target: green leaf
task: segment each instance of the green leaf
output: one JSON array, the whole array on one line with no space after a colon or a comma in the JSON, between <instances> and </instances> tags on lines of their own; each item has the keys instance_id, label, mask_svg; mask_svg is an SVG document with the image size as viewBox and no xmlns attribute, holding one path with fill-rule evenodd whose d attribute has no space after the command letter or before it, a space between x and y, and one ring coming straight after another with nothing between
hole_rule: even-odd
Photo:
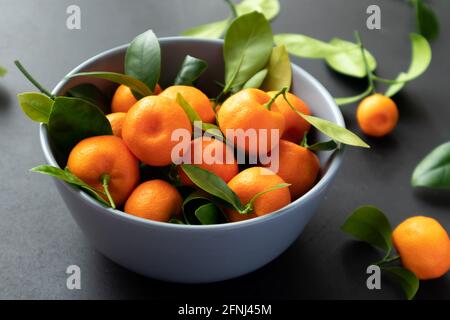
<instances>
[{"instance_id":1,"label":"green leaf","mask_svg":"<svg viewBox=\"0 0 450 320\"><path fill-rule=\"evenodd\" d=\"M310 150L316 152L321 151L329 151L334 150L339 147L338 146L338 145L334 140L330 140L328 141L315 143L315 144L306 147Z\"/></svg>"},{"instance_id":2,"label":"green leaf","mask_svg":"<svg viewBox=\"0 0 450 320\"><path fill-rule=\"evenodd\" d=\"M267 20L271 20L275 18L279 14L280 8L280 4L278 0L244 0L234 6L239 17L240 16L255 11L259 12L263 14Z\"/></svg>"},{"instance_id":3,"label":"green leaf","mask_svg":"<svg viewBox=\"0 0 450 320\"><path fill-rule=\"evenodd\" d=\"M244 84L243 89L252 88L260 88L260 87L264 81L268 73L268 70L266 69L262 69L262 70L258 72L252 77Z\"/></svg>"},{"instance_id":4,"label":"green leaf","mask_svg":"<svg viewBox=\"0 0 450 320\"><path fill-rule=\"evenodd\" d=\"M53 100L44 94L40 93L32 92L25 92L17 95L19 103L24 113L32 120L37 122L48 123L49 118L52 108L53 104Z\"/></svg>"},{"instance_id":5,"label":"green leaf","mask_svg":"<svg viewBox=\"0 0 450 320\"><path fill-rule=\"evenodd\" d=\"M102 111L97 107L89 102L78 98L64 97L56 97L53 106L49 119L48 124L49 135L51 140L56 146L64 154L68 153L78 142L88 137L106 135L112 135L112 131L110 123Z\"/></svg>"},{"instance_id":6,"label":"green leaf","mask_svg":"<svg viewBox=\"0 0 450 320\"><path fill-rule=\"evenodd\" d=\"M109 105L108 100L101 90L96 86L90 83L83 83L74 87L73 87L66 92L66 95L70 97L74 97L86 100L86 101L90 102L98 107L105 113L109 113Z\"/></svg>"},{"instance_id":7,"label":"green leaf","mask_svg":"<svg viewBox=\"0 0 450 320\"><path fill-rule=\"evenodd\" d=\"M137 36L130 44L126 52L125 59L125 74L141 81L153 92L158 81L160 76L161 62L161 52L158 39L152 30L149 30Z\"/></svg>"},{"instance_id":8,"label":"green leaf","mask_svg":"<svg viewBox=\"0 0 450 320\"><path fill-rule=\"evenodd\" d=\"M291 64L287 50L285 45L281 45L273 48L271 55L268 65L268 73L262 85L262 90L267 91L278 91L284 88L290 88L292 80L292 73Z\"/></svg>"},{"instance_id":9,"label":"green leaf","mask_svg":"<svg viewBox=\"0 0 450 320\"><path fill-rule=\"evenodd\" d=\"M108 80L118 84L122 84L129 87L133 91L137 93L143 97L147 96L152 95L152 90L149 89L146 84L141 81L130 76L118 73L110 72L83 72L75 74L67 76L70 78L76 77L83 76L98 78Z\"/></svg>"},{"instance_id":10,"label":"green leaf","mask_svg":"<svg viewBox=\"0 0 450 320\"><path fill-rule=\"evenodd\" d=\"M412 300L415 296L419 288L419 280L414 273L408 270L401 267L382 267L382 269L388 271L393 277L400 285L404 292L408 300Z\"/></svg>"},{"instance_id":11,"label":"green leaf","mask_svg":"<svg viewBox=\"0 0 450 320\"><path fill-rule=\"evenodd\" d=\"M335 98L335 101L337 105L342 106L353 103L357 102L366 97L372 92L373 88L369 86L364 92L358 95L350 97L347 97Z\"/></svg>"},{"instance_id":12,"label":"green leaf","mask_svg":"<svg viewBox=\"0 0 450 320\"><path fill-rule=\"evenodd\" d=\"M253 12L241 16L235 19L231 24L226 33L224 45L225 77L226 86L223 91L227 93L230 88L243 86L246 82L266 65L270 57L273 44L273 37L270 25L266 18L261 13Z\"/></svg>"},{"instance_id":13,"label":"green leaf","mask_svg":"<svg viewBox=\"0 0 450 320\"><path fill-rule=\"evenodd\" d=\"M210 225L217 224L221 223L221 219L223 215L221 211L217 207L215 204L211 203L207 203L199 207L195 210L195 215L202 225Z\"/></svg>"},{"instance_id":14,"label":"green leaf","mask_svg":"<svg viewBox=\"0 0 450 320\"><path fill-rule=\"evenodd\" d=\"M300 34L287 34L278 34L274 36L275 43L279 46L281 45L285 45L289 53L296 56L306 58L325 58L330 55L337 53L341 51L341 49L328 43L319 40Z\"/></svg>"},{"instance_id":15,"label":"green leaf","mask_svg":"<svg viewBox=\"0 0 450 320\"><path fill-rule=\"evenodd\" d=\"M214 137L219 140L222 141L226 140L225 139L220 129L217 125L208 123L203 123L202 121L202 130L208 135Z\"/></svg>"},{"instance_id":16,"label":"green leaf","mask_svg":"<svg viewBox=\"0 0 450 320\"><path fill-rule=\"evenodd\" d=\"M355 134L347 129L327 120L312 116L296 112L314 127L332 139L338 142L349 145L367 148L371 147Z\"/></svg>"},{"instance_id":17,"label":"green leaf","mask_svg":"<svg viewBox=\"0 0 450 320\"><path fill-rule=\"evenodd\" d=\"M207 61L187 55L184 60L174 82L175 85L181 85L194 86L195 81L196 81L207 68L208 66Z\"/></svg>"},{"instance_id":18,"label":"green leaf","mask_svg":"<svg viewBox=\"0 0 450 320\"><path fill-rule=\"evenodd\" d=\"M67 168L64 170L60 169L60 168L47 165L43 165L30 169L30 171L47 175L57 178L74 186L78 187L87 192L92 196L98 201L104 205L109 207L109 203L105 201L102 197L99 196L99 193L104 193L100 191L93 188L77 177Z\"/></svg>"},{"instance_id":19,"label":"green leaf","mask_svg":"<svg viewBox=\"0 0 450 320\"><path fill-rule=\"evenodd\" d=\"M186 36L200 38L204 38L217 39L222 36L230 21L230 19L226 19L219 21L215 22L197 26L186 30L181 33L181 35Z\"/></svg>"},{"instance_id":20,"label":"green leaf","mask_svg":"<svg viewBox=\"0 0 450 320\"><path fill-rule=\"evenodd\" d=\"M341 227L341 230L353 236L359 240L365 242L386 252L386 256L392 251L392 243L391 234L392 232L390 223L382 211L375 207L371 206L362 206L355 210L352 214Z\"/></svg>"},{"instance_id":21,"label":"green leaf","mask_svg":"<svg viewBox=\"0 0 450 320\"><path fill-rule=\"evenodd\" d=\"M425 4L422 0L414 0L414 4L416 15L417 26L420 34L429 40L435 40L439 34L440 29L439 22L435 14L429 6Z\"/></svg>"},{"instance_id":22,"label":"green leaf","mask_svg":"<svg viewBox=\"0 0 450 320\"><path fill-rule=\"evenodd\" d=\"M180 93L177 93L176 100L178 104L182 107L189 119L192 125L194 125L194 122L199 121L201 121L201 119L197 112L196 111L184 98Z\"/></svg>"},{"instance_id":23,"label":"green leaf","mask_svg":"<svg viewBox=\"0 0 450 320\"><path fill-rule=\"evenodd\" d=\"M203 169L194 165L182 164L181 167L184 172L195 185L206 192L224 201L229 204L235 209L239 211L245 210L241 202L237 196L228 186L221 178L209 171Z\"/></svg>"},{"instance_id":24,"label":"green leaf","mask_svg":"<svg viewBox=\"0 0 450 320\"><path fill-rule=\"evenodd\" d=\"M414 170L411 181L412 186L417 187L442 188L450 188L450 141L437 147L422 160Z\"/></svg>"},{"instance_id":25,"label":"green leaf","mask_svg":"<svg viewBox=\"0 0 450 320\"><path fill-rule=\"evenodd\" d=\"M335 38L330 41L330 44L340 49L340 51L336 53L333 53L327 56L326 59L327 64L334 70L340 73L353 77L364 78L367 74L363 59L361 52L361 48L354 43L339 38ZM370 71L374 71L376 69L377 65L376 61L372 54L369 51L365 50L365 53Z\"/></svg>"},{"instance_id":26,"label":"green leaf","mask_svg":"<svg viewBox=\"0 0 450 320\"><path fill-rule=\"evenodd\" d=\"M2 77L6 75L7 71L6 69L0 66L0 77Z\"/></svg>"},{"instance_id":27,"label":"green leaf","mask_svg":"<svg viewBox=\"0 0 450 320\"><path fill-rule=\"evenodd\" d=\"M212 203L213 197L207 193L203 191L195 191L190 194L186 198L183 202L182 206L182 210L184 218L187 224L191 224L195 225L200 223L195 215L195 212L198 207L205 204Z\"/></svg>"},{"instance_id":28,"label":"green leaf","mask_svg":"<svg viewBox=\"0 0 450 320\"><path fill-rule=\"evenodd\" d=\"M400 73L394 82L398 82L390 86L384 95L391 97L400 91L404 86L406 82L413 80L418 77L426 71L431 62L432 58L432 51L428 41L422 36L417 34L412 33L410 36L412 48L412 55L410 67L406 73L404 72ZM374 79L380 80L378 77Z\"/></svg>"}]
</instances>

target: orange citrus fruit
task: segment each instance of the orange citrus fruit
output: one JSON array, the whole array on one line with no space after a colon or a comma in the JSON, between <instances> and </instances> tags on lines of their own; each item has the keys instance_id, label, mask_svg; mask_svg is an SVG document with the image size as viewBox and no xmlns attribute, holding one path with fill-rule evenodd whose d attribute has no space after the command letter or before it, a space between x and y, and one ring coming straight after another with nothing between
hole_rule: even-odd
<instances>
[{"instance_id":1,"label":"orange citrus fruit","mask_svg":"<svg viewBox=\"0 0 450 320\"><path fill-rule=\"evenodd\" d=\"M244 139L239 139L235 133L234 144L241 150L254 154L260 152L259 148L263 146L268 152L279 143L279 139L271 139L272 130L277 130L280 138L283 134L285 127L285 123L284 116L280 113L269 110L264 107L264 104L269 102L271 98L268 94L261 90L257 89L244 89L235 94L230 97L222 104L218 113L218 120L221 131L227 136L227 129L236 130L240 129L247 133L256 132L256 149L252 144L249 138L250 135L245 135ZM260 138L261 134L265 134L266 139L265 144ZM270 107L276 109L275 102Z\"/></svg>"},{"instance_id":2,"label":"orange citrus fruit","mask_svg":"<svg viewBox=\"0 0 450 320\"><path fill-rule=\"evenodd\" d=\"M208 97L204 93L198 89L192 86L175 85L165 89L160 95L161 96L176 100L178 92L183 96L183 97L192 107L196 111L203 122L208 123L215 123L215 114L210 101Z\"/></svg>"},{"instance_id":3,"label":"orange citrus fruit","mask_svg":"<svg viewBox=\"0 0 450 320\"><path fill-rule=\"evenodd\" d=\"M127 145L136 157L146 164L153 166L165 166L172 163L172 149L180 142L172 140L172 135L175 130L183 129L192 134L192 129L191 124L184 110L174 101L168 98L160 96L148 96L138 101L128 112L125 118L122 131L122 137Z\"/></svg>"},{"instance_id":4,"label":"orange citrus fruit","mask_svg":"<svg viewBox=\"0 0 450 320\"><path fill-rule=\"evenodd\" d=\"M450 267L450 240L446 231L435 219L421 216L417 216L408 219L397 226L392 235L394 245L401 258L402 263L404 267L416 274L419 279L424 280L438 278L447 273Z\"/></svg>"},{"instance_id":5,"label":"orange citrus fruit","mask_svg":"<svg viewBox=\"0 0 450 320\"><path fill-rule=\"evenodd\" d=\"M162 180L157 179L148 181L141 184L132 192L125 204L124 211L129 214L151 220L164 222L168 222L172 216L180 216L183 200L180 194L176 188L167 182Z\"/></svg>"},{"instance_id":6,"label":"orange citrus fruit","mask_svg":"<svg viewBox=\"0 0 450 320\"><path fill-rule=\"evenodd\" d=\"M111 125L113 133L115 136L120 137L122 136L122 130L123 124L126 114L127 113L121 112L115 112L117 113L113 113L106 115L106 116Z\"/></svg>"},{"instance_id":7,"label":"orange citrus fruit","mask_svg":"<svg viewBox=\"0 0 450 320\"><path fill-rule=\"evenodd\" d=\"M252 168L245 169L228 182L228 186L234 191L244 205L246 204L258 193L285 182L281 177L266 168L258 167L250 167ZM245 220L265 215L280 209L291 202L291 197L288 187L277 189L264 194L257 198L253 205L253 212L249 214L242 214L232 209L226 209L225 211L229 221L233 222Z\"/></svg>"},{"instance_id":8,"label":"orange citrus fruit","mask_svg":"<svg viewBox=\"0 0 450 320\"><path fill-rule=\"evenodd\" d=\"M182 156L186 159L184 163L193 164L205 170L212 172L226 182L230 181L239 171L237 163L235 159L233 150L228 146L219 140L212 138L201 137L192 140L190 147L186 154ZM194 186L192 182L183 171L181 168L179 171L181 183L185 185Z\"/></svg>"},{"instance_id":9,"label":"orange citrus fruit","mask_svg":"<svg viewBox=\"0 0 450 320\"><path fill-rule=\"evenodd\" d=\"M299 145L285 140L281 140L279 146L279 155L278 170L276 173L287 183L291 184L289 188L292 199L297 199L311 189L316 182L320 171L320 162L317 156L311 151Z\"/></svg>"},{"instance_id":10,"label":"orange citrus fruit","mask_svg":"<svg viewBox=\"0 0 450 320\"><path fill-rule=\"evenodd\" d=\"M376 137L381 137L386 135L393 131L397 124L399 116L398 108L393 100L386 96L379 94L374 94L362 100L357 109L357 114L356 114L358 123L361 129L366 135Z\"/></svg>"},{"instance_id":11,"label":"orange citrus fruit","mask_svg":"<svg viewBox=\"0 0 450 320\"><path fill-rule=\"evenodd\" d=\"M76 176L92 187L103 192L102 180L102 176L106 174L110 176L110 180L108 186L109 191L116 205L123 204L138 182L139 178L139 174L138 161L121 139L115 136L98 136L85 139L78 143L70 152L67 164L68 169Z\"/></svg>"},{"instance_id":12,"label":"orange citrus fruit","mask_svg":"<svg viewBox=\"0 0 450 320\"><path fill-rule=\"evenodd\" d=\"M281 113L284 117L285 121L285 130L281 138L295 143L299 143L307 132L310 130L311 125L295 112L291 108L282 95L281 95L276 98L275 103L270 110ZM296 109L300 112L307 115L311 115L311 111L304 101L295 95L291 93L286 93L286 97L290 104ZM277 92L273 91L268 93L271 97L275 96Z\"/></svg>"},{"instance_id":13,"label":"orange citrus fruit","mask_svg":"<svg viewBox=\"0 0 450 320\"><path fill-rule=\"evenodd\" d=\"M111 113L122 112L127 112L137 101L132 92L130 88L124 85L119 85L114 94L112 99L111 106ZM154 94L157 95L161 92L161 88L157 83Z\"/></svg>"}]
</instances>

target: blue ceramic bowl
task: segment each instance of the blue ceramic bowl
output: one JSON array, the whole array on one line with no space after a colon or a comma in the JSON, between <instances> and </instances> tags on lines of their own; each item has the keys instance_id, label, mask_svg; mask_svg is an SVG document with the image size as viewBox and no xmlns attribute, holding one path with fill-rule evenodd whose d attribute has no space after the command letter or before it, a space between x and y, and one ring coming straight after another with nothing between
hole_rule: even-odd
<instances>
[{"instance_id":1,"label":"blue ceramic bowl","mask_svg":"<svg viewBox=\"0 0 450 320\"><path fill-rule=\"evenodd\" d=\"M335 177L342 161L342 150L331 152L319 153L322 169L320 181L306 194L277 212L250 220L234 223L206 226L193 226L164 223L147 220L132 216L120 211L103 207L85 193L58 180L54 180L57 188L73 217L86 236L95 248L111 260L130 270L146 276L167 281L187 283L203 283L224 280L240 276L256 270L273 260L289 247L300 234L314 214ZM223 69L222 40L205 40L181 37L160 38L162 53L162 77L160 82L163 86L168 85L174 79L184 57L188 54L207 60L210 66L199 83L200 87L212 96L216 89L213 81L223 79ZM313 114L344 126L344 122L341 112L328 92L315 78L298 66L293 65L293 77L292 92L301 97L309 106ZM77 67L71 73L90 71L104 71L123 72L124 56L127 46L122 46L102 53L88 60ZM61 95L69 88L79 83L88 81L97 85L106 92L113 92L115 85L107 81L89 78L63 79L52 92ZM40 130L40 140L47 163L54 166L65 165L57 161L48 138L46 125L41 125ZM323 141L327 138L318 133L315 138Z\"/></svg>"}]
</instances>

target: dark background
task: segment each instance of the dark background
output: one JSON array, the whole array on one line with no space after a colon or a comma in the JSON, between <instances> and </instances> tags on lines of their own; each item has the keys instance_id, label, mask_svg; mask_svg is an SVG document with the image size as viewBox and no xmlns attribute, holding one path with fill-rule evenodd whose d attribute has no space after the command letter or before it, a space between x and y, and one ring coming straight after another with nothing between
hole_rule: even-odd
<instances>
[{"instance_id":1,"label":"dark background","mask_svg":"<svg viewBox=\"0 0 450 320\"><path fill-rule=\"evenodd\" d=\"M367 246L353 241L338 228L357 206L368 204L379 206L388 214L393 226L412 215L428 215L436 218L450 230L450 195L448 191L433 192L414 190L409 186L410 175L418 161L434 147L450 139L450 66L449 57L450 2L443 0L429 1L440 18L442 33L439 39L433 42L433 59L430 69L419 79L410 84L395 99L399 106L401 117L398 127L392 135L382 139L367 139L373 150L349 148L337 179L319 210L298 240L274 262L249 275L225 282L205 285L178 285L145 278L126 270L104 258L85 239L70 215L49 178L30 173L28 169L44 162L38 139L38 126L25 118L17 104L16 93L35 90L14 67L12 61L17 58L46 86L51 88L70 70L86 59L102 51L128 42L139 33L152 27L158 36L176 35L188 27L225 18L229 8L220 0L121 1L117 0L0 0L0 63L10 71L0 82L0 298L54 299L143 298L173 299L194 298L357 299L402 299L402 292L388 279L383 279L382 290L370 291L366 288L366 266L381 256ZM336 36L351 40L354 29L361 30L365 44L379 60L378 72L385 77L392 77L409 66L410 54L409 33L416 30L412 10L404 0L281 0L281 13L273 23L274 33L289 32L300 33L326 40ZM293 59L321 81L334 96L352 95L365 90L365 82L352 80L332 72L319 60ZM450 299L450 278L449 274L441 279L421 283L417 299ZM368 31L365 25L367 6L378 3L382 11L382 30ZM82 272L82 290L69 291L66 287L66 267L72 264L80 265ZM66 7L71 4L80 5L82 12L82 30L66 30ZM355 106L346 106L343 110L349 128L358 131L355 121Z\"/></svg>"}]
</instances>

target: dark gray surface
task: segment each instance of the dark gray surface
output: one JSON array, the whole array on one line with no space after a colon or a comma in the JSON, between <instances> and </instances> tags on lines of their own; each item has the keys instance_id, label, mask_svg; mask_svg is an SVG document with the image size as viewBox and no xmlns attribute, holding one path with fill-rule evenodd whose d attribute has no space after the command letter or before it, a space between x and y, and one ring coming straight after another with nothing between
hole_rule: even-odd
<instances>
[{"instance_id":1,"label":"dark gray surface","mask_svg":"<svg viewBox=\"0 0 450 320\"><path fill-rule=\"evenodd\" d=\"M387 211L393 225L412 215L422 214L437 218L449 231L450 225L450 196L448 192L427 192L414 190L409 187L410 174L418 161L433 147L450 139L450 89L450 72L448 31L450 27L450 2L443 0L431 1L441 20L443 33L433 44L433 61L430 69L424 76L409 85L397 98L402 120L393 135L379 140L367 139L373 150L349 149L337 180L319 211L297 241L279 258L267 266L247 276L226 282L207 285L181 285L165 283L141 277L114 264L95 251L86 240L70 216L49 178L29 173L28 169L44 162L39 144L37 126L25 118L17 104L15 96L19 92L34 90L13 66L12 61L18 57L44 85L51 88L70 70L84 60L104 50L128 42L136 35L151 27L160 36L176 35L187 27L223 18L229 9L220 1L202 0L127 1L111 0L20 0L0 0L0 63L9 69L7 77L0 79L0 219L0 298L58 299L141 298L257 298L395 299L403 297L401 291L387 280L380 291L369 291L365 285L365 266L379 257L366 246L352 241L338 229L349 213L359 205L374 204ZM411 9L401 0L282 0L282 12L273 24L274 32L296 32L327 40L337 35L350 40L355 29L361 30L366 46L378 57L380 74L390 78L408 67L410 49L408 34L415 28ZM329 71L321 61L293 59L321 81L335 97L356 94L364 89L364 82L351 80ZM450 275L440 279L422 283L417 298L450 298ZM382 8L382 31L369 31L365 27L365 9L374 2ZM82 31L70 31L65 28L66 9L69 4L79 4L82 10ZM80 265L82 272L82 290L67 291L65 268L71 264ZM349 127L358 131L354 118L355 106L347 106L343 110Z\"/></svg>"}]
</instances>

